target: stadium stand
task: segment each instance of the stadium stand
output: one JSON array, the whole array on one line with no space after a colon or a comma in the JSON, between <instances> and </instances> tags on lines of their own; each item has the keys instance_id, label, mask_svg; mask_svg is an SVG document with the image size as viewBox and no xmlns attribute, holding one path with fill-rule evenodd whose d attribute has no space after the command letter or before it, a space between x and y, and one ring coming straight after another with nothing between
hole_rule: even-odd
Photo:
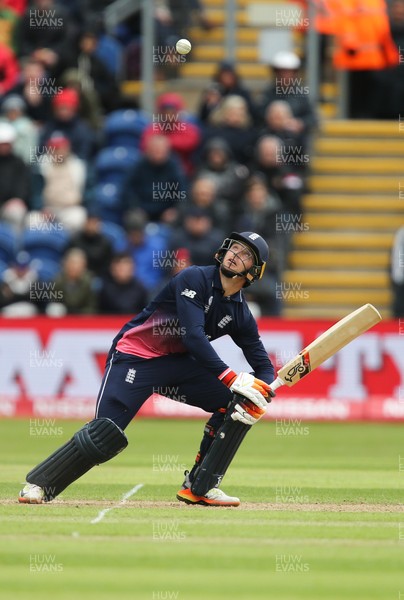
<instances>
[{"instance_id":1,"label":"stadium stand","mask_svg":"<svg viewBox=\"0 0 404 600\"><path fill-rule=\"evenodd\" d=\"M139 60L139 15L132 16L107 33L99 23L100 7L90 2L60 8L66 20L59 51L58 38L52 32L53 55L41 49L42 40L31 33L33 47L24 56L17 44L16 53L22 75L9 94L25 99L28 117L39 131L39 145L26 154L33 181L31 198L26 201L28 213L23 231L16 222L9 226L0 215L0 276L21 249L28 251L40 280L52 281L58 274L71 234L58 230L58 223L42 212L41 189L35 184L41 160L59 160L43 147L51 132L70 130L86 163L88 178L81 206L97 211L102 220L101 231L110 241L115 253L129 251L137 264L136 274L150 292L170 273L159 268L150 279L145 258L151 251L162 252L170 248L182 229L182 216L194 202L191 194L196 177L207 175L204 146L213 135L217 144L218 127L212 128L223 98L238 95L246 100L251 122L240 139L236 122L238 118L236 106L219 144L226 140L231 156L243 164L234 166L241 182L239 198L218 194L215 199L229 217L216 224L219 237L226 234L232 218L235 223L241 215L247 216L245 186L252 176L264 177L273 199L275 228L288 241L279 253L286 255L272 285L281 285L282 299L269 309L262 300L262 292L251 301L261 303L262 314L281 314L287 317L338 317L366 301L374 302L388 316L392 300L389 275L390 252L395 231L403 224L402 193L399 184L403 151L399 121L347 120L336 119L340 88L330 66L323 70L318 105L313 108L320 120L306 151L309 159L303 170L289 158L303 153L287 151L300 138L287 128L276 132L282 139L283 168L258 162L259 137L275 132L267 128L260 110L264 91L273 83L274 69L262 58L261 35L266 25L258 26L252 15L258 4L252 0L237 0L236 61L228 62L225 48L226 0L192 1L198 17L184 15L182 0L166 2L173 18L169 31L157 27L158 39L170 43L178 37L188 37L193 43L192 53L167 74L167 80L155 82L155 96L176 98L179 102L170 113L158 111L158 131L153 130L153 119L138 107L136 96L143 89L141 80L125 80L125 76L139 71L139 65L129 69L128 60ZM138 210L138 198L125 205L122 192L136 166L144 162L144 141L152 132L177 140L175 151L185 167L185 180L176 190L158 177L158 165L152 165L160 207L155 198L134 224L126 209ZM93 73L87 63L80 72L79 41L93 19L97 38L96 55L119 82L121 91L110 105L101 106L101 122L99 128L89 117ZM304 84L305 28L294 28L289 32L297 60L296 72ZM181 126L201 130L192 152L181 146ZM73 62L79 73L76 83L66 84L66 74L57 70ZM282 6L286 10L297 3L268 1L257 7L273 13ZM22 8L14 18L17 33L27 24L27 8L21 21ZM71 60L66 61L66 39L71 40ZM63 113L66 102L71 109L66 124ZM290 194L299 196L290 211ZM55 106L62 106L62 112L55 121ZM211 177L220 180L213 164ZM244 140L251 135L250 148Z\"/></svg>"}]
</instances>

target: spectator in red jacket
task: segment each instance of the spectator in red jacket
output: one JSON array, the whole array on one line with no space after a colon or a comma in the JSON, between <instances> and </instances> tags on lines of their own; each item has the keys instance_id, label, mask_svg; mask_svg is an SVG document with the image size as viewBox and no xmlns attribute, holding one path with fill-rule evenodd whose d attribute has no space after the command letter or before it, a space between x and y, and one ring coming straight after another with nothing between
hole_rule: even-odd
<instances>
[{"instance_id":1,"label":"spectator in red jacket","mask_svg":"<svg viewBox=\"0 0 404 600\"><path fill-rule=\"evenodd\" d=\"M141 148L143 149L145 145L145 141L152 135L164 135L169 139L171 148L178 157L187 176L192 176L195 168L193 153L195 152L199 145L201 138L200 130L196 125L188 121L184 114L185 105L181 96L175 93L165 93L160 96L157 102L157 112L153 116L153 123L144 131L141 142Z\"/></svg>"},{"instance_id":2,"label":"spectator in red jacket","mask_svg":"<svg viewBox=\"0 0 404 600\"><path fill-rule=\"evenodd\" d=\"M4 44L0 44L0 99L12 89L16 85L19 73L19 67L14 54L12 50Z\"/></svg>"},{"instance_id":3,"label":"spectator in red jacket","mask_svg":"<svg viewBox=\"0 0 404 600\"><path fill-rule=\"evenodd\" d=\"M20 15L21 15L25 12L27 5L27 0L5 0L5 5L12 9Z\"/></svg>"}]
</instances>

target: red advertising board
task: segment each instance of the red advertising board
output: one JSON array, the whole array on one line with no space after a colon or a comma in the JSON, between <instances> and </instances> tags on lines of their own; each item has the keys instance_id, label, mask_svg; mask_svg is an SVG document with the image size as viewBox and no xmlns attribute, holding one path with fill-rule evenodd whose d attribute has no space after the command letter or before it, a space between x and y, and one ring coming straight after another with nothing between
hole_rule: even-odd
<instances>
[{"instance_id":1,"label":"red advertising board","mask_svg":"<svg viewBox=\"0 0 404 600\"><path fill-rule=\"evenodd\" d=\"M0 417L65 418L87 419L92 417L106 357L111 341L125 321L126 317L69 317L58 319L40 317L31 319L0 319ZM292 388L283 387L279 390L266 415L267 419L331 420L336 421L355 420L404 421L404 322L384 321L354 341ZM259 328L263 342L274 365L277 369L331 325L329 320L288 321L280 319L260 319ZM143 406L141 415L153 417L207 417L202 410L154 394ZM225 362L236 370L249 369L239 348L226 336L213 343Z\"/></svg>"}]
</instances>

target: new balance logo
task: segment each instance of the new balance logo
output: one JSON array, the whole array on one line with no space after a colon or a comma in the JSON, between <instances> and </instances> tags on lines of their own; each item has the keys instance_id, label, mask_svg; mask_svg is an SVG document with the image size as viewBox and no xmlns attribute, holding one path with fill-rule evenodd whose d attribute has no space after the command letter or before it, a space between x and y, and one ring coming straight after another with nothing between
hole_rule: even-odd
<instances>
[{"instance_id":1,"label":"new balance logo","mask_svg":"<svg viewBox=\"0 0 404 600\"><path fill-rule=\"evenodd\" d=\"M248 239L255 240L261 236L257 235L259 234L253 233L248 236L250 238Z\"/></svg>"},{"instance_id":2,"label":"new balance logo","mask_svg":"<svg viewBox=\"0 0 404 600\"><path fill-rule=\"evenodd\" d=\"M181 295L183 295L189 298L193 299L195 297L196 293L196 292L192 290L188 290L187 288L181 292Z\"/></svg>"},{"instance_id":3,"label":"new balance logo","mask_svg":"<svg viewBox=\"0 0 404 600\"><path fill-rule=\"evenodd\" d=\"M232 317L229 315L227 315L221 319L218 324L218 327L222 329L223 328L229 323L232 321Z\"/></svg>"},{"instance_id":4,"label":"new balance logo","mask_svg":"<svg viewBox=\"0 0 404 600\"><path fill-rule=\"evenodd\" d=\"M134 381L136 373L136 370L132 368L130 368L127 373L125 378L125 382L130 383L132 384Z\"/></svg>"},{"instance_id":5,"label":"new balance logo","mask_svg":"<svg viewBox=\"0 0 404 600\"><path fill-rule=\"evenodd\" d=\"M213 300L213 296L210 296L207 304L205 304L205 311L204 309L205 315L209 310Z\"/></svg>"}]
</instances>

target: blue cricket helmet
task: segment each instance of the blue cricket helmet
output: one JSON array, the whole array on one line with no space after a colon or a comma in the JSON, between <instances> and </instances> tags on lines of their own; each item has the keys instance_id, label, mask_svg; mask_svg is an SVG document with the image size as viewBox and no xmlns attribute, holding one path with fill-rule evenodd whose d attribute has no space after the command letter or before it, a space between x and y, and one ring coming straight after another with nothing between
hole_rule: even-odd
<instances>
[{"instance_id":1,"label":"blue cricket helmet","mask_svg":"<svg viewBox=\"0 0 404 600\"><path fill-rule=\"evenodd\" d=\"M264 273L269 256L269 250L268 245L264 239L258 234L254 232L232 232L229 237L224 240L221 246L215 255L216 261L220 264L222 263L224 256L234 242L241 242L250 248L254 255L255 260L253 266L244 274L247 280L245 287L252 284L255 281L261 279Z\"/></svg>"}]
</instances>

